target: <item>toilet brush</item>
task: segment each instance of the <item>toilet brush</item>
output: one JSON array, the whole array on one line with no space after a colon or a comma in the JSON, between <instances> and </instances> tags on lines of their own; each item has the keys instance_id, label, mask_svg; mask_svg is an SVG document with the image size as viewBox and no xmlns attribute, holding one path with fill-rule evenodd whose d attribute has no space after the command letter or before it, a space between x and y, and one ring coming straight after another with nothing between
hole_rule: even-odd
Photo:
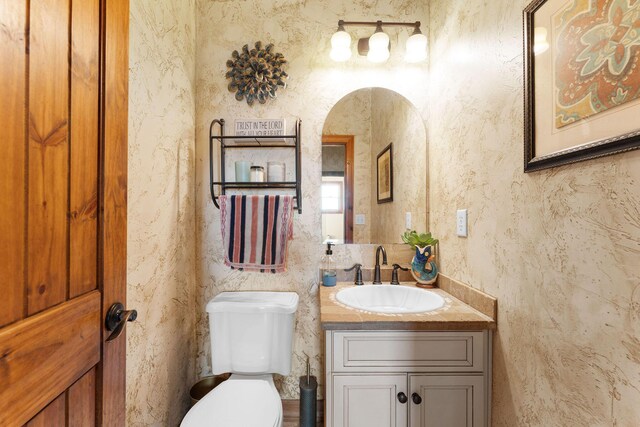
<instances>
[{"instance_id":1,"label":"toilet brush","mask_svg":"<svg viewBox=\"0 0 640 427\"><path fill-rule=\"evenodd\" d=\"M307 356L306 362L307 374L300 377L299 385L300 389L300 416L299 414L300 427L316 427L317 387L318 386L316 377L310 375L310 364L308 355L304 354Z\"/></svg>"}]
</instances>

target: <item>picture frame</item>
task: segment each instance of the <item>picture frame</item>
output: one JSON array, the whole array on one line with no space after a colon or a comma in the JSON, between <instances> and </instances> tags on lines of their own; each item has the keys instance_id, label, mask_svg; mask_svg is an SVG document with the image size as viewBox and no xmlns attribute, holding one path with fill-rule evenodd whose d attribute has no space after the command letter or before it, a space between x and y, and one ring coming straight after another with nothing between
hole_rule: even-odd
<instances>
[{"instance_id":1,"label":"picture frame","mask_svg":"<svg viewBox=\"0 0 640 427\"><path fill-rule=\"evenodd\" d=\"M634 22L640 15L640 1L631 6L626 2L607 0L600 2L578 2L574 0L534 0L524 9L524 172L531 172L640 148L640 83L640 52L636 40L619 28L615 31L606 31L608 25L616 25L627 20Z\"/></svg>"},{"instance_id":2,"label":"picture frame","mask_svg":"<svg viewBox=\"0 0 640 427\"><path fill-rule=\"evenodd\" d=\"M377 172L376 178L377 198L377 203L380 204L391 202L393 201L393 166L392 143L391 143L381 151L377 156L376 168Z\"/></svg>"}]
</instances>

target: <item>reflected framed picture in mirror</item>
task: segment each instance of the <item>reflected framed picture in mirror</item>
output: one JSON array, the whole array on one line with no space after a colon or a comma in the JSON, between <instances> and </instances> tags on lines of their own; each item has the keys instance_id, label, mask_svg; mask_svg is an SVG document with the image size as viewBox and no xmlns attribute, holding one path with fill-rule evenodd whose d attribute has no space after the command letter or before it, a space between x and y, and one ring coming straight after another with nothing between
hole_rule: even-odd
<instances>
[{"instance_id":1,"label":"reflected framed picture in mirror","mask_svg":"<svg viewBox=\"0 0 640 427\"><path fill-rule=\"evenodd\" d=\"M392 143L391 143L379 153L377 157L377 203L379 204L391 202L393 201L393 166L392 147Z\"/></svg>"}]
</instances>

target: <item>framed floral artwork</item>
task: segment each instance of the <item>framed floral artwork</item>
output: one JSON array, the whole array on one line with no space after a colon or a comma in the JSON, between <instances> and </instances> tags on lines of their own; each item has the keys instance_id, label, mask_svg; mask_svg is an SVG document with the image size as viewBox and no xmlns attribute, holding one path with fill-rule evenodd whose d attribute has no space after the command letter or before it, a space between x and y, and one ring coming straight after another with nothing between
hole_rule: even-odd
<instances>
[{"instance_id":1,"label":"framed floral artwork","mask_svg":"<svg viewBox=\"0 0 640 427\"><path fill-rule=\"evenodd\" d=\"M529 172L640 148L640 0L533 0L524 11L525 43L525 148L524 171Z\"/></svg>"}]
</instances>

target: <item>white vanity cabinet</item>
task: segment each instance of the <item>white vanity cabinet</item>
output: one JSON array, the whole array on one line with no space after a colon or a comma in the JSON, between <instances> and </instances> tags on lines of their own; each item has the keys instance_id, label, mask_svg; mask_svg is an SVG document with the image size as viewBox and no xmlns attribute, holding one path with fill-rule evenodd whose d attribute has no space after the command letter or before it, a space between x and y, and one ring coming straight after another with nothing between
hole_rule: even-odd
<instances>
[{"instance_id":1,"label":"white vanity cabinet","mask_svg":"<svg viewBox=\"0 0 640 427\"><path fill-rule=\"evenodd\" d=\"M410 374L408 383L411 395L409 401L409 417L411 422L407 425L413 427L432 427L439 426L443 427L456 426L467 427L488 425L485 410L485 384L484 377L480 375L447 375L443 374L431 375L420 375Z\"/></svg>"},{"instance_id":2,"label":"white vanity cabinet","mask_svg":"<svg viewBox=\"0 0 640 427\"><path fill-rule=\"evenodd\" d=\"M408 415L406 409L397 402L397 394L406 389L406 375L367 374L369 375L334 375L333 380L333 396L334 408L333 425L327 419L326 426L344 427L348 426L387 427L406 427Z\"/></svg>"},{"instance_id":3,"label":"white vanity cabinet","mask_svg":"<svg viewBox=\"0 0 640 427\"><path fill-rule=\"evenodd\" d=\"M490 385L491 331L366 331L328 330L325 335L326 393L326 427L487 427L489 419Z\"/></svg>"}]
</instances>

